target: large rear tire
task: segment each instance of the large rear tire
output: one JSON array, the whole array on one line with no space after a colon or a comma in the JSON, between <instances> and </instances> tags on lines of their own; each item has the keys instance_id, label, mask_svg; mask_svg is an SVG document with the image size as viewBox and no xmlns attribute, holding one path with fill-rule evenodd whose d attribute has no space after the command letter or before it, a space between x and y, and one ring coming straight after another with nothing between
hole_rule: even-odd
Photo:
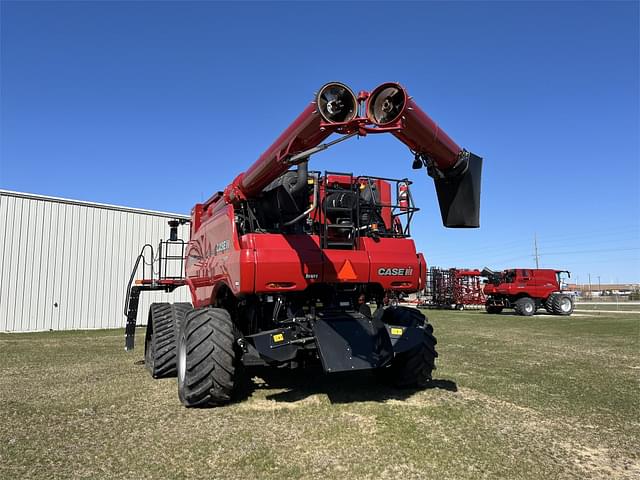
<instances>
[{"instance_id":1,"label":"large rear tire","mask_svg":"<svg viewBox=\"0 0 640 480\"><path fill-rule=\"evenodd\" d=\"M193 308L190 303L154 303L150 306L145 339L145 366L153 378L164 378L176 375L176 342L177 334L186 314Z\"/></svg>"},{"instance_id":2,"label":"large rear tire","mask_svg":"<svg viewBox=\"0 0 640 480\"><path fill-rule=\"evenodd\" d=\"M514 310L518 315L527 316L531 316L535 314L536 310L536 306L534 300L528 297L524 297L515 301Z\"/></svg>"},{"instance_id":3,"label":"large rear tire","mask_svg":"<svg viewBox=\"0 0 640 480\"><path fill-rule=\"evenodd\" d=\"M574 309L574 303L572 297L568 295L554 295L552 303L552 309L554 314L566 316L571 315Z\"/></svg>"},{"instance_id":4,"label":"large rear tire","mask_svg":"<svg viewBox=\"0 0 640 480\"><path fill-rule=\"evenodd\" d=\"M188 407L207 407L223 405L230 402L238 381L241 353L237 344L238 333L228 312L219 308L207 308L192 311L188 314L181 329L178 344L178 395L181 402Z\"/></svg>"},{"instance_id":5,"label":"large rear tire","mask_svg":"<svg viewBox=\"0 0 640 480\"><path fill-rule=\"evenodd\" d=\"M383 380L401 388L410 387L425 387L432 381L432 373L435 368L435 360L438 356L436 349L437 340L433 334L433 326L429 324L427 318L417 309L405 307L390 307L383 317L383 321L393 324L417 327L423 329L423 337L421 343L409 351L396 354L391 365L378 371L379 377Z\"/></svg>"}]
</instances>

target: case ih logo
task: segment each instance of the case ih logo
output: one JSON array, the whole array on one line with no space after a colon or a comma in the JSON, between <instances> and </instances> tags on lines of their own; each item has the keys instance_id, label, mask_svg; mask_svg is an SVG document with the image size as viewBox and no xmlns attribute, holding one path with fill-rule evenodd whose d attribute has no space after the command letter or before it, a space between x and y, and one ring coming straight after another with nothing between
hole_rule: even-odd
<instances>
[{"instance_id":1,"label":"case ih logo","mask_svg":"<svg viewBox=\"0 0 640 480\"><path fill-rule=\"evenodd\" d=\"M383 276L411 276L413 272L413 268L388 268L382 267L378 269L378 275Z\"/></svg>"}]
</instances>

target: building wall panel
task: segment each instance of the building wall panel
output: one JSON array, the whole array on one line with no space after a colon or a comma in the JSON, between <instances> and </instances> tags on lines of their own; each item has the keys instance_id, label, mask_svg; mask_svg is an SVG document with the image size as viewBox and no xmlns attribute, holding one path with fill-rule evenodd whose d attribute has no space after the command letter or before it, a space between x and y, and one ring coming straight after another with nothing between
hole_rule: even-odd
<instances>
[{"instance_id":1,"label":"building wall panel","mask_svg":"<svg viewBox=\"0 0 640 480\"><path fill-rule=\"evenodd\" d=\"M127 283L136 257L145 243L151 244L156 252L159 239L168 237L167 221L182 215L132 209L0 190L0 331L25 331L107 328L122 328L125 322L123 311ZM137 323L145 325L150 303L161 301L191 301L188 289L182 286L170 295L159 292L146 292L142 294ZM179 227L179 236L188 241L189 224Z\"/></svg>"}]
</instances>

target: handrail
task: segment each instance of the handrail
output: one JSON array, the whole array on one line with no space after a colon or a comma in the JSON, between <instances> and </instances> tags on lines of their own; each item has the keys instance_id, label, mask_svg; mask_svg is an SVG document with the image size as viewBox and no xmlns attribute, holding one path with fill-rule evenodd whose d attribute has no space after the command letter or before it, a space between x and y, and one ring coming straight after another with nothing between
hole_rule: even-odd
<instances>
[{"instance_id":1,"label":"handrail","mask_svg":"<svg viewBox=\"0 0 640 480\"><path fill-rule=\"evenodd\" d=\"M153 278L153 266L154 252L152 244L145 244L142 248L139 255L137 257L133 268L131 274L127 287L125 299L124 310L124 315L127 316L128 315L131 292L131 288L135 278L138 268L141 259L143 259L143 278L144 276L144 265L151 265L152 270L151 274ZM144 255L145 248L149 247L151 251L151 256L152 260L150 264L146 262Z\"/></svg>"}]
</instances>

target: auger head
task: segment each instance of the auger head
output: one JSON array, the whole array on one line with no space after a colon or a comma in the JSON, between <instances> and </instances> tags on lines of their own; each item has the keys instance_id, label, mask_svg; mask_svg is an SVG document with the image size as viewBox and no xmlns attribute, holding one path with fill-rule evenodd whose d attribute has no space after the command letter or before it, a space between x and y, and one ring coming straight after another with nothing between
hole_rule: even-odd
<instances>
[{"instance_id":1,"label":"auger head","mask_svg":"<svg viewBox=\"0 0 640 480\"><path fill-rule=\"evenodd\" d=\"M337 82L331 82L324 85L318 92L316 98L316 102L318 110L323 119L328 123L344 123L352 120L358 115L358 104L357 99L352 90L344 84Z\"/></svg>"}]
</instances>

